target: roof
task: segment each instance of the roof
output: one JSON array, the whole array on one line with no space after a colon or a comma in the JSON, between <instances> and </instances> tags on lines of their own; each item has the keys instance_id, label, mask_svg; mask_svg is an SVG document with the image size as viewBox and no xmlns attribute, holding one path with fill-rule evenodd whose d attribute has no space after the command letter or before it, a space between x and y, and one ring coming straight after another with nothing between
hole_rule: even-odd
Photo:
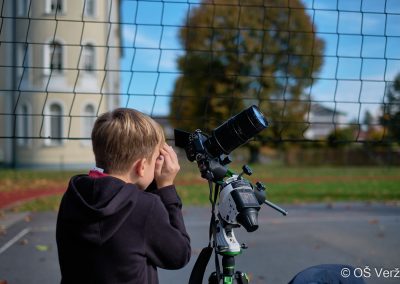
<instances>
[{"instance_id":1,"label":"roof","mask_svg":"<svg viewBox=\"0 0 400 284\"><path fill-rule=\"evenodd\" d=\"M336 109L332 109L317 103L313 103L311 106L311 110L310 111L315 115L325 116L330 115L330 116L335 115L343 115L347 114L343 112Z\"/></svg>"}]
</instances>

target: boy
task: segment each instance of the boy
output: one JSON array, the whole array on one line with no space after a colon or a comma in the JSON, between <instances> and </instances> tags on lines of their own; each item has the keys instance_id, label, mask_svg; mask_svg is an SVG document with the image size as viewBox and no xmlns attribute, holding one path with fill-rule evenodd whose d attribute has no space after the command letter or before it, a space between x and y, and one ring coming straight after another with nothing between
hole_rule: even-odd
<instances>
[{"instance_id":1,"label":"boy","mask_svg":"<svg viewBox=\"0 0 400 284\"><path fill-rule=\"evenodd\" d=\"M167 269L178 269L186 265L190 258L190 240L185 228L181 211L182 204L173 185L174 179L179 170L179 165L176 153L164 142L165 138L161 127L149 117L132 109L120 108L102 115L96 120L92 133L92 143L97 167L88 174L72 177L67 190L62 199L58 216L56 235L62 279L60 283L108 283L112 284L125 283L158 283L157 271L156 267Z\"/></svg>"}]
</instances>

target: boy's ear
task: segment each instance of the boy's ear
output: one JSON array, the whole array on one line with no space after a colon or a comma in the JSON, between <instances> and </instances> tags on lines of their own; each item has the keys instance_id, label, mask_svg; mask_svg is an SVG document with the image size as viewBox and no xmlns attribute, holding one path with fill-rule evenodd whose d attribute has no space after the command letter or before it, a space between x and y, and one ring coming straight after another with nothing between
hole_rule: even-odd
<instances>
[{"instance_id":1,"label":"boy's ear","mask_svg":"<svg viewBox=\"0 0 400 284\"><path fill-rule=\"evenodd\" d=\"M143 158L136 161L133 166L133 170L135 174L139 177L143 177L144 176L145 170L146 158Z\"/></svg>"}]
</instances>

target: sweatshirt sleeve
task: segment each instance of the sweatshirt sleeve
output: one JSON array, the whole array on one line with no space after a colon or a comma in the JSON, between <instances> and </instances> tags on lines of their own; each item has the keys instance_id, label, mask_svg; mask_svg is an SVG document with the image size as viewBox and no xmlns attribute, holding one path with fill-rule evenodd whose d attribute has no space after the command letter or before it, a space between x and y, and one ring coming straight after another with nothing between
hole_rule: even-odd
<instances>
[{"instance_id":1,"label":"sweatshirt sleeve","mask_svg":"<svg viewBox=\"0 0 400 284\"><path fill-rule=\"evenodd\" d=\"M145 246L146 254L152 263L161 268L166 269L178 269L183 267L189 262L191 254L190 239L185 227L181 210L182 204L174 186L169 186L158 190L152 191L161 198L155 198L148 216L146 220L145 235Z\"/></svg>"}]
</instances>

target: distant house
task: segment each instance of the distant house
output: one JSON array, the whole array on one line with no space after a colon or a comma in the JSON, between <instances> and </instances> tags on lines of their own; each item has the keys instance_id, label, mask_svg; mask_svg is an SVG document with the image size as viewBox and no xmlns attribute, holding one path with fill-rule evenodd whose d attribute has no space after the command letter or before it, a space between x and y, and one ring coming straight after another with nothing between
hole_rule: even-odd
<instances>
[{"instance_id":1,"label":"distant house","mask_svg":"<svg viewBox=\"0 0 400 284\"><path fill-rule=\"evenodd\" d=\"M336 129L345 127L345 120L346 114L336 109L332 109L317 103L311 104L309 115L306 121L310 124L305 134L305 138L313 140L325 139L326 137Z\"/></svg>"}]
</instances>

